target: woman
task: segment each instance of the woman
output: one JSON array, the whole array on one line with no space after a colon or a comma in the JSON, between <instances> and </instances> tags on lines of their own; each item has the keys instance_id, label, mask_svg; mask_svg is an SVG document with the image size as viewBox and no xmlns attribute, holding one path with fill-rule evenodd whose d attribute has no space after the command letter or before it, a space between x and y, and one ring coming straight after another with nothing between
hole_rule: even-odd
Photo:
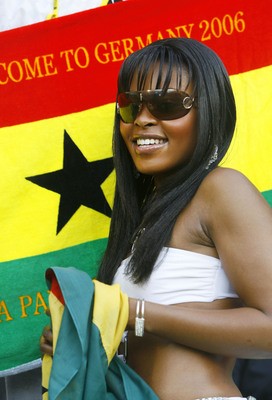
<instances>
[{"instance_id":1,"label":"woman","mask_svg":"<svg viewBox=\"0 0 272 400\"><path fill-rule=\"evenodd\" d=\"M229 147L234 132L236 116L235 103L227 72L217 55L207 47L195 40L179 38L158 41L129 56L122 65L118 81L117 109L114 136L114 155L117 179L109 242L97 278L107 284L118 283L129 298L128 345L127 363L145 380L162 400L182 400L230 398L239 399L242 395L231 378L235 358L272 358L272 301L272 259L271 255L272 223L271 209L253 185L239 172L218 166Z\"/></svg>"}]
</instances>

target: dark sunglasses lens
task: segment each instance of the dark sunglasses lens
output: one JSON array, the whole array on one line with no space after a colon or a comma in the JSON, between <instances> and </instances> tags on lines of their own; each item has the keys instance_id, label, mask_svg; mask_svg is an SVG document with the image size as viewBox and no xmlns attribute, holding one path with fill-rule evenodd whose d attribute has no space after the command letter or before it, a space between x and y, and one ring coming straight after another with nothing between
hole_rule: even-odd
<instances>
[{"instance_id":1,"label":"dark sunglasses lens","mask_svg":"<svg viewBox=\"0 0 272 400\"><path fill-rule=\"evenodd\" d=\"M121 118L123 122L128 123L133 123L138 113L139 109L139 104L137 103L132 102L127 93L120 93L117 100L118 104L118 111Z\"/></svg>"},{"instance_id":2,"label":"dark sunglasses lens","mask_svg":"<svg viewBox=\"0 0 272 400\"><path fill-rule=\"evenodd\" d=\"M131 92L121 93L118 96L118 112L123 122L128 123L133 123L137 116L141 102L142 100L147 107L150 113L156 118L162 120L171 120L181 118L188 114L193 104L193 100L187 93L169 89L166 93L162 94L162 90L158 90L143 92ZM140 98L140 93L141 93L141 101Z\"/></svg>"},{"instance_id":3,"label":"dark sunglasses lens","mask_svg":"<svg viewBox=\"0 0 272 400\"><path fill-rule=\"evenodd\" d=\"M193 104L193 100L185 93L181 92L167 92L164 96L160 97L155 96L153 101L149 101L147 104L149 111L157 118L163 120L171 120L181 118L188 114Z\"/></svg>"}]
</instances>

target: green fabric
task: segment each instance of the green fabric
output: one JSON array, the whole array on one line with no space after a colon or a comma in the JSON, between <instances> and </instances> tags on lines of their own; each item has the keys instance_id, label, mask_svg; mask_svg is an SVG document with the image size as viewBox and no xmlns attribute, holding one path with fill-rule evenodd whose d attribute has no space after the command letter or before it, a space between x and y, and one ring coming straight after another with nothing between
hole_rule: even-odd
<instances>
[{"instance_id":1,"label":"green fabric","mask_svg":"<svg viewBox=\"0 0 272 400\"><path fill-rule=\"evenodd\" d=\"M107 239L101 239L53 252L22 259L0 263L1 273L1 278L4 283L1 287L0 300L0 321L1 331L0 335L1 343L0 372L13 368L40 358L39 340L43 327L48 324L48 318L45 313L48 298L47 287L44 281L44 276L46 269L56 264L65 267L76 264L78 268L87 272L91 277L95 277L99 263L106 247Z\"/></svg>"},{"instance_id":2,"label":"green fabric","mask_svg":"<svg viewBox=\"0 0 272 400\"><path fill-rule=\"evenodd\" d=\"M270 191L266 191L262 193L264 197L271 206L272 208L272 190L268 190Z\"/></svg>"},{"instance_id":3,"label":"green fabric","mask_svg":"<svg viewBox=\"0 0 272 400\"><path fill-rule=\"evenodd\" d=\"M49 400L88 400L92 399L139 400L158 400L157 396L147 384L128 366L115 356L108 367L106 354L102 344L100 332L95 324L91 323L94 297L94 284L86 273L73 268L64 268L56 267L52 269L56 277L65 301L65 307L51 371L49 387Z\"/></svg>"}]
</instances>

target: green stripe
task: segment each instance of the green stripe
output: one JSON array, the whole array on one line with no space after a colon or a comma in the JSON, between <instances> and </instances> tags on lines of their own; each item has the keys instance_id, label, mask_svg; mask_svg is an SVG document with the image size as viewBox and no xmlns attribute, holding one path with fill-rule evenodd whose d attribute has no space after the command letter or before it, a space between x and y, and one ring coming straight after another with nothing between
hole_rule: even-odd
<instances>
[{"instance_id":1,"label":"green stripe","mask_svg":"<svg viewBox=\"0 0 272 400\"><path fill-rule=\"evenodd\" d=\"M0 367L0 371L18 366L25 363L30 362L40 357L39 346L39 339L43 326L48 323L48 318L44 313L37 293L40 293L43 299L47 302L47 290L44 275L46 269L53 266L62 266L64 267L73 266L86 272L92 277L95 277L100 260L106 247L107 239L106 238L71 247L66 249L32 257L6 262L0 263L1 271L1 281L6 283L0 288L0 302L4 302L0 308L1 350ZM261 193L272 207L272 189ZM24 314L21 300L25 306L30 298L33 303L25 308L25 316ZM12 320L7 320L7 313L11 316Z\"/></svg>"},{"instance_id":2,"label":"green stripe","mask_svg":"<svg viewBox=\"0 0 272 400\"><path fill-rule=\"evenodd\" d=\"M268 191L262 192L262 194L264 197L272 207L272 190L270 190Z\"/></svg>"},{"instance_id":3,"label":"green stripe","mask_svg":"<svg viewBox=\"0 0 272 400\"><path fill-rule=\"evenodd\" d=\"M93 278L96 274L99 263L106 246L107 239L101 239L71 247L66 249L32 257L6 262L0 263L1 271L1 281L6 283L0 288L0 319L1 341L0 371L15 367L22 364L32 361L40 357L39 344L39 338L43 328L49 321L48 317L44 314L44 307L42 307L41 296L47 304L48 297L47 288L45 280L45 270L50 267L55 266L60 266L64 267L73 266L86 272ZM25 307L29 301L33 301L31 305ZM8 315L13 319L9 320Z\"/></svg>"}]
</instances>

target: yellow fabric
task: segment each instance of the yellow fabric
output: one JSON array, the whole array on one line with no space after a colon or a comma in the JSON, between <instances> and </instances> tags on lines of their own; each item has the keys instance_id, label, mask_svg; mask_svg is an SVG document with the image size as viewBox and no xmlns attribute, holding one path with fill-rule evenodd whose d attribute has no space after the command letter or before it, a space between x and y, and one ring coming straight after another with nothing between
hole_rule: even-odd
<instances>
[{"instance_id":1,"label":"yellow fabric","mask_svg":"<svg viewBox=\"0 0 272 400\"><path fill-rule=\"evenodd\" d=\"M108 359L108 364L111 361L118 347L125 329L128 321L129 311L128 299L127 295L121 292L119 284L109 286L94 280L95 288L94 306L93 315L93 322L99 329L101 336L102 343ZM114 304L114 307L110 307L109 304Z\"/></svg>"},{"instance_id":2,"label":"yellow fabric","mask_svg":"<svg viewBox=\"0 0 272 400\"><path fill-rule=\"evenodd\" d=\"M1 203L1 230L6 233L1 238L1 248L0 261L4 261L23 258L58 250L79 244L108 237L110 218L90 208L81 205L60 234L56 236L56 221L60 198L59 194L35 185L24 178L62 169L63 165L63 149L64 127L75 144L89 162L112 157L112 131L114 116L114 103L83 111L53 118L5 128L1 128L0 139L1 154L0 163L0 168L4 175L0 181ZM115 175L113 171L101 186L111 208L113 201L113 189L115 182ZM86 136L86 132L90 132L90 137ZM18 235L18 231L21 235L15 240ZM4 211L8 210L8 214Z\"/></svg>"},{"instance_id":3,"label":"yellow fabric","mask_svg":"<svg viewBox=\"0 0 272 400\"><path fill-rule=\"evenodd\" d=\"M59 5L58 0L53 0L53 11L51 15L50 13L47 17L47 19L52 19L58 17L58 11Z\"/></svg>"},{"instance_id":4,"label":"yellow fabric","mask_svg":"<svg viewBox=\"0 0 272 400\"><path fill-rule=\"evenodd\" d=\"M54 331L53 342L53 352L55 351L57 340L58 337L61 324L62 317L64 310L64 306L57 298L52 292L50 292L49 297L49 306L50 310L54 310L54 311L51 315L51 323Z\"/></svg>"},{"instance_id":5,"label":"yellow fabric","mask_svg":"<svg viewBox=\"0 0 272 400\"><path fill-rule=\"evenodd\" d=\"M43 357L42 364L42 385L44 388L48 388L49 386L49 380L52 367L52 358L46 355ZM42 400L48 400L48 392L46 392L42 394Z\"/></svg>"},{"instance_id":6,"label":"yellow fabric","mask_svg":"<svg viewBox=\"0 0 272 400\"><path fill-rule=\"evenodd\" d=\"M80 112L54 118L8 127L1 129L0 142L2 153L0 161L0 169L5 172L0 182L2 218L1 229L6 234L2 236L0 261L4 261L28 257L62 249L108 236L110 219L104 215L84 206L80 207L62 232L56 236L55 229L59 199L58 194L40 187L22 178L61 169L63 161L63 126L89 162L112 156L111 141L114 116L114 105L113 103ZM231 76L237 105L237 128L233 142L223 162L223 166L235 168L244 173L261 192L271 190L272 175L271 160L272 138L271 98L272 76L272 66L262 68ZM103 190L111 207L113 202L113 191L115 176L114 171L103 184ZM86 142L86 132L91 132L93 143ZM14 247L14 239L19 232L23 232L18 239ZM6 218L5 210L9 210L9 214Z\"/></svg>"},{"instance_id":7,"label":"yellow fabric","mask_svg":"<svg viewBox=\"0 0 272 400\"><path fill-rule=\"evenodd\" d=\"M116 352L120 343L124 331L127 325L129 312L128 296L121 291L119 285L106 285L93 279L94 287L94 303L92 321L89 322L94 324L99 330L102 343L109 365ZM51 291L49 294L49 305L51 313L51 319L53 335L53 354L55 350L61 325L64 308L64 306ZM42 364L42 386L47 389L49 386L49 382L52 365L52 358L45 354ZM48 400L48 392L43 394L43 400Z\"/></svg>"},{"instance_id":8,"label":"yellow fabric","mask_svg":"<svg viewBox=\"0 0 272 400\"><path fill-rule=\"evenodd\" d=\"M237 169L245 174L257 187L262 192L272 189L272 175L271 160L272 138L272 127L271 108L272 94L271 90L272 86L272 66L266 67L235 75L230 77L234 91L237 107L237 125L235 135L231 146L223 162L223 166L230 167Z\"/></svg>"},{"instance_id":9,"label":"yellow fabric","mask_svg":"<svg viewBox=\"0 0 272 400\"><path fill-rule=\"evenodd\" d=\"M61 324L62 317L64 309L64 305L57 299L57 297L50 291L48 300L49 304L49 307L51 311L51 322L53 330L53 353L55 350ZM51 369L52 367L52 357L48 355L44 355L42 365L42 385L44 388L48 388ZM48 391L42 395L42 400L48 400Z\"/></svg>"}]
</instances>

